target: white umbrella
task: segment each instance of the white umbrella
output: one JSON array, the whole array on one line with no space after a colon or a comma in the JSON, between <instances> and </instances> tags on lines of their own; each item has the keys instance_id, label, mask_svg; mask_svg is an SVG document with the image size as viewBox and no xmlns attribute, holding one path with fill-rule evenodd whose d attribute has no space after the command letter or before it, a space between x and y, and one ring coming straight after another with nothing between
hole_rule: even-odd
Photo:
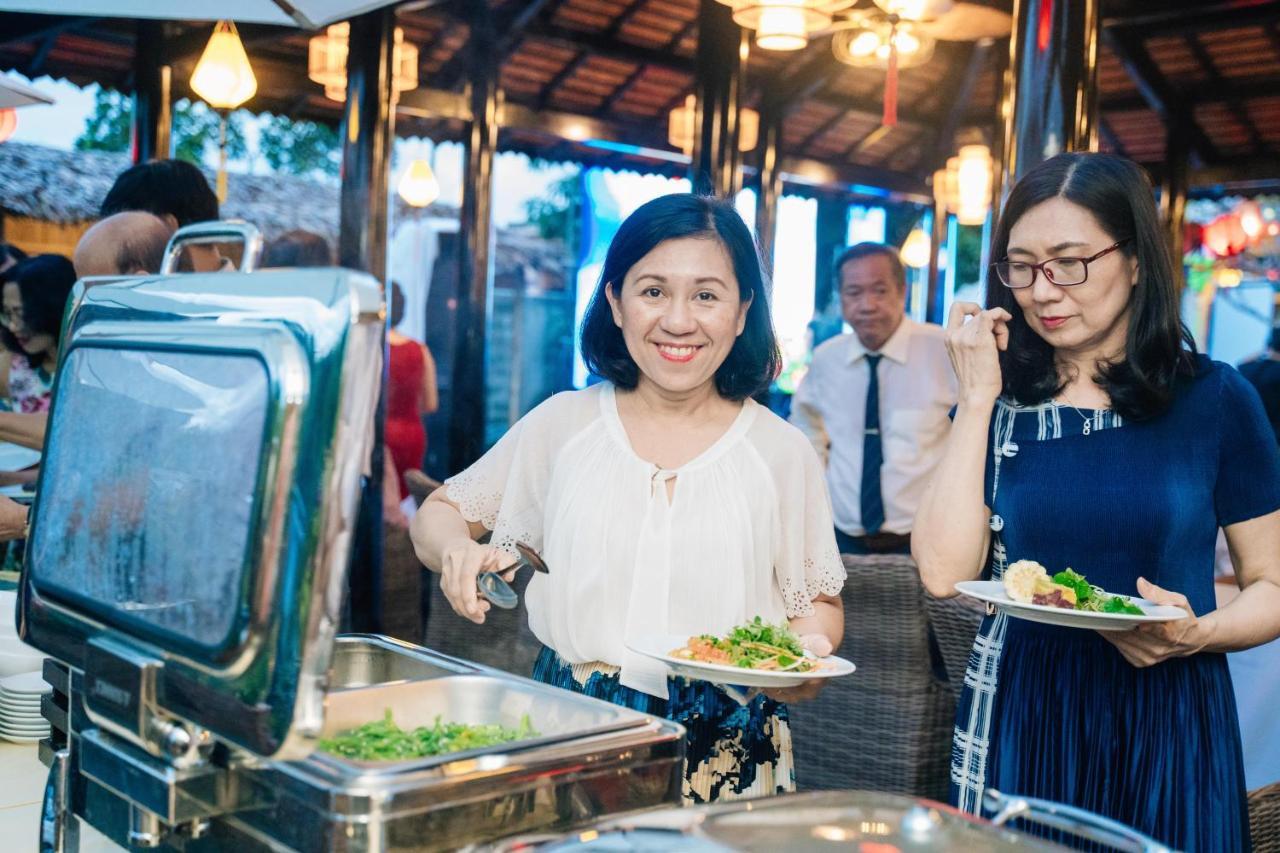
<instances>
[{"instance_id":1,"label":"white umbrella","mask_svg":"<svg viewBox=\"0 0 1280 853\"><path fill-rule=\"evenodd\" d=\"M259 23L297 26L313 29L391 4L397 0L221 0L215 3L196 0L168 0L162 3L155 0L0 0L0 12L23 12L74 16L140 18L181 20L231 20L242 23Z\"/></svg>"},{"instance_id":2,"label":"white umbrella","mask_svg":"<svg viewBox=\"0 0 1280 853\"><path fill-rule=\"evenodd\" d=\"M37 104L54 104L53 99L31 87L4 76L0 76L0 109L7 109Z\"/></svg>"}]
</instances>

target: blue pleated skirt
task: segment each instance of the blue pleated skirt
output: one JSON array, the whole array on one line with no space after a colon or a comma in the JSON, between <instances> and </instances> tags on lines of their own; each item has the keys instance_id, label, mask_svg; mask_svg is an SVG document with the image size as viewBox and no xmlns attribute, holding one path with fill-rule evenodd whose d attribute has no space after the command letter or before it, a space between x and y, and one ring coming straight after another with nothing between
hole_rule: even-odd
<instances>
[{"instance_id":1,"label":"blue pleated skirt","mask_svg":"<svg viewBox=\"0 0 1280 853\"><path fill-rule=\"evenodd\" d=\"M551 649L544 647L537 658L532 675L535 680L679 723L687 730L687 741L683 789L684 800L693 803L720 802L794 792L795 782L787 707L759 693L744 706L713 684L681 678L668 678L668 697L663 699L621 685L616 667L598 663L569 665Z\"/></svg>"},{"instance_id":2,"label":"blue pleated skirt","mask_svg":"<svg viewBox=\"0 0 1280 853\"><path fill-rule=\"evenodd\" d=\"M1131 666L1112 645L1093 632L1050 627L1012 619L1005 639L993 712L986 784L1004 793L1035 797L1070 804L1118 820L1180 851L1226 853L1250 850L1245 784L1234 694L1224 654L1200 654L1141 669Z\"/></svg>"}]
</instances>

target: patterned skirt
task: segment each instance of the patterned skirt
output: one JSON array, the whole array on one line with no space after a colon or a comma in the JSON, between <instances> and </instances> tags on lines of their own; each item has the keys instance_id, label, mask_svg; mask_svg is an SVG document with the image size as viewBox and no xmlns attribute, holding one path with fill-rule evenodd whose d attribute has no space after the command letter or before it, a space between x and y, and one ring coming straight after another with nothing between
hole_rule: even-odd
<instances>
[{"instance_id":1,"label":"patterned skirt","mask_svg":"<svg viewBox=\"0 0 1280 853\"><path fill-rule=\"evenodd\" d=\"M567 664L551 648L542 648L532 673L535 680L679 723L688 731L683 789L684 800L691 803L720 802L794 792L795 782L787 707L759 693L747 704L741 704L711 683L669 677L667 700L620 685L618 667L601 663Z\"/></svg>"}]
</instances>

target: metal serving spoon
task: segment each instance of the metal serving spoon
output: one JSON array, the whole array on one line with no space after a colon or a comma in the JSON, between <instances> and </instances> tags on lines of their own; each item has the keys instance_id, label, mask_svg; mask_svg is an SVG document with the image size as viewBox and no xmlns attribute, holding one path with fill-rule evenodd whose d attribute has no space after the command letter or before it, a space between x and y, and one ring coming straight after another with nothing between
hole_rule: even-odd
<instances>
[{"instance_id":1,"label":"metal serving spoon","mask_svg":"<svg viewBox=\"0 0 1280 853\"><path fill-rule=\"evenodd\" d=\"M518 602L518 596L508 583L502 578L502 574L509 571L515 571L526 566L544 574L549 574L549 569L538 553L525 543L516 542L515 547L520 556L520 560L501 572L493 571L482 572L477 577L477 588L480 595L495 606L504 609L514 609Z\"/></svg>"}]
</instances>

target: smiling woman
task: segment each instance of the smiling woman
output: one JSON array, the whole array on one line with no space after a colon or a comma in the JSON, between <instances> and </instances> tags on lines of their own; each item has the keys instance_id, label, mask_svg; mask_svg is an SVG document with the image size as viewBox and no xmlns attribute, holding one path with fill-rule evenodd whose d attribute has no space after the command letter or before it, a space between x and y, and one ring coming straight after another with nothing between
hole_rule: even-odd
<instances>
[{"instance_id":1,"label":"smiling woman","mask_svg":"<svg viewBox=\"0 0 1280 853\"><path fill-rule=\"evenodd\" d=\"M536 679L681 722L689 732L684 795L694 802L764 795L795 789L786 696L756 695L745 708L714 684L669 676L665 667L632 650L653 637L721 634L758 616L771 624L785 623L811 652L825 656L840 642L843 625L839 594L845 576L836 548L821 464L804 435L750 398L776 374L778 358L760 264L748 229L727 202L689 195L668 195L641 206L622 225L611 244L582 333L585 361L604 381L583 391L560 393L520 420L484 457L432 495L412 522L419 559L442 576L441 587L457 613L481 623L490 604L477 596L476 577L480 570L510 565L515 541L541 551L551 573L531 578L526 596L531 629L544 646L533 672ZM492 547L475 543L492 531Z\"/></svg>"}]
</instances>

